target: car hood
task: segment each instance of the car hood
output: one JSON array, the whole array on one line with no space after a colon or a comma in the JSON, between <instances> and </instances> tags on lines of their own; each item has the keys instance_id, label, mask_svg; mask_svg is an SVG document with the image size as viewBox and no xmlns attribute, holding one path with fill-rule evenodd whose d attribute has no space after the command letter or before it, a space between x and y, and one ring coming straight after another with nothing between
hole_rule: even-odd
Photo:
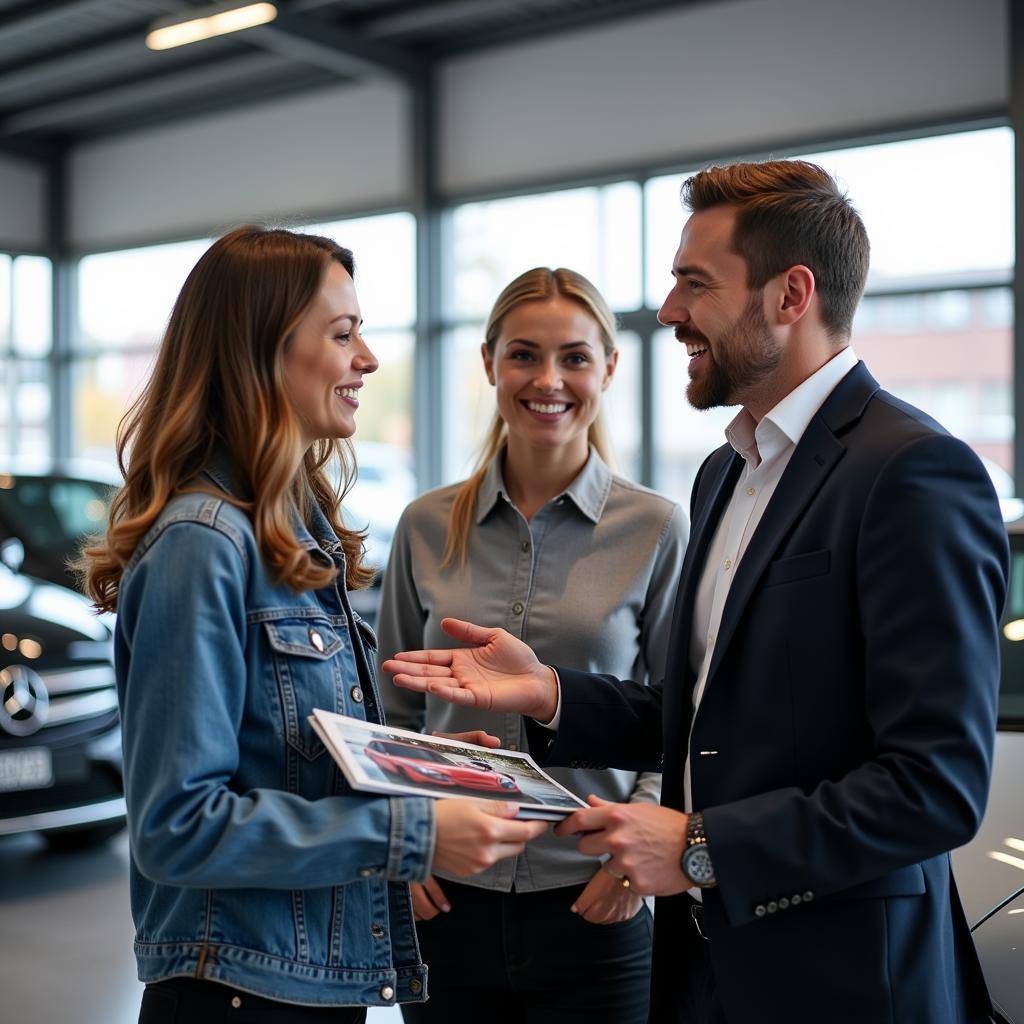
<instances>
[{"instance_id":1,"label":"car hood","mask_svg":"<svg viewBox=\"0 0 1024 1024\"><path fill-rule=\"evenodd\" d=\"M994 764L989 798L982 826L972 842L953 852L954 871L968 921L972 926L1024 885L1024 807L1022 803L1020 779L1024 779L1024 732L1000 731L996 737Z\"/></svg>"},{"instance_id":2,"label":"car hood","mask_svg":"<svg viewBox=\"0 0 1024 1024\"><path fill-rule=\"evenodd\" d=\"M991 996L996 1007L1007 1021L1024 1024L1024 890L1012 900L994 913L978 927L973 936L980 957Z\"/></svg>"}]
</instances>

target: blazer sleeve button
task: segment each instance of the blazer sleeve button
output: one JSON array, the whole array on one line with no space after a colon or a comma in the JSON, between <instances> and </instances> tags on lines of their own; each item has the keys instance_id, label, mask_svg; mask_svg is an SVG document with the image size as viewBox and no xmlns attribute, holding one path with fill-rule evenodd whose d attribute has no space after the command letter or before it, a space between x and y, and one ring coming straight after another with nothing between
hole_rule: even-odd
<instances>
[{"instance_id":1,"label":"blazer sleeve button","mask_svg":"<svg viewBox=\"0 0 1024 1024\"><path fill-rule=\"evenodd\" d=\"M802 899L804 903L811 902L814 898L814 894L812 891L808 890L803 893Z\"/></svg>"},{"instance_id":2,"label":"blazer sleeve button","mask_svg":"<svg viewBox=\"0 0 1024 1024\"><path fill-rule=\"evenodd\" d=\"M779 909L777 901L769 901L766 907L767 913L771 914L775 913Z\"/></svg>"},{"instance_id":3,"label":"blazer sleeve button","mask_svg":"<svg viewBox=\"0 0 1024 1024\"><path fill-rule=\"evenodd\" d=\"M764 917L767 912L765 905L761 904L757 904L754 909L754 913L756 917Z\"/></svg>"},{"instance_id":4,"label":"blazer sleeve button","mask_svg":"<svg viewBox=\"0 0 1024 1024\"><path fill-rule=\"evenodd\" d=\"M778 909L783 910L788 909L790 905L789 899L785 897L781 897L778 901Z\"/></svg>"}]
</instances>

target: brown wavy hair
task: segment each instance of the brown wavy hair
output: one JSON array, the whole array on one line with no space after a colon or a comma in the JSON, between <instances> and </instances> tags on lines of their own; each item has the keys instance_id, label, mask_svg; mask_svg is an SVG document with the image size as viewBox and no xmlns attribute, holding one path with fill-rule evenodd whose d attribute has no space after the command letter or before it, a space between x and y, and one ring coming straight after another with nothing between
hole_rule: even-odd
<instances>
[{"instance_id":1,"label":"brown wavy hair","mask_svg":"<svg viewBox=\"0 0 1024 1024\"><path fill-rule=\"evenodd\" d=\"M542 301L560 297L576 302L597 322L606 356L610 357L614 351L617 326L614 315L596 287L582 275L570 269L538 267L525 272L508 284L499 295L492 308L485 327L485 346L493 356L505 316L515 308L526 302ZM472 526L479 490L491 462L507 441L507 424L496 410L472 474L457 491L450 515L445 549L441 569L458 564L460 569L465 567L468 549L468 537ZM603 414L600 410L588 431L588 439L605 462L615 465Z\"/></svg>"},{"instance_id":2,"label":"brown wavy hair","mask_svg":"<svg viewBox=\"0 0 1024 1024\"><path fill-rule=\"evenodd\" d=\"M339 537L347 560L346 585L351 589L367 585L374 574L361 564L364 535L343 527L340 499L356 476L351 444L321 439L305 452L297 474L294 470L295 451L301 444L301 426L285 394L283 356L292 333L315 299L332 260L354 275L354 255L328 238L246 224L218 239L195 264L175 302L151 378L118 427L117 458L125 483L113 499L106 531L85 548L77 564L86 592L100 610L115 610L121 576L138 543L174 495L190 492L207 492L245 511L252 520L257 545L273 577L297 591L325 586L337 576L336 569L318 564L299 543L292 525L293 510L319 505ZM228 494L201 473L217 452L229 456L238 494ZM343 471L341 494L332 484L324 467L337 455Z\"/></svg>"},{"instance_id":3,"label":"brown wavy hair","mask_svg":"<svg viewBox=\"0 0 1024 1024\"><path fill-rule=\"evenodd\" d=\"M806 265L814 274L823 324L834 342L849 339L854 315L864 289L870 262L870 243L862 219L832 176L820 166L803 160L776 160L709 167L688 178L680 188L683 205L694 213L724 204L738 207L731 245L747 263L747 287L760 290L771 278L795 265Z\"/></svg>"}]
</instances>

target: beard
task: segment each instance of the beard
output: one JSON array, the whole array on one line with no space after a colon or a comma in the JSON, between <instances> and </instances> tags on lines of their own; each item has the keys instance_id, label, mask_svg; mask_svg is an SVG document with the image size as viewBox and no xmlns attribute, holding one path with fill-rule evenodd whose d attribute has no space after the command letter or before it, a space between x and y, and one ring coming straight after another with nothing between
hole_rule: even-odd
<instances>
[{"instance_id":1,"label":"beard","mask_svg":"<svg viewBox=\"0 0 1024 1024\"><path fill-rule=\"evenodd\" d=\"M759 291L751 295L744 309L735 322L712 344L707 337L692 327L680 326L675 329L676 339L708 343L709 347L698 363L697 376L691 376L686 392L687 399L694 408L702 410L718 407L741 404L745 396L774 373L782 359L782 350L771 333L763 308L763 293Z\"/></svg>"}]
</instances>

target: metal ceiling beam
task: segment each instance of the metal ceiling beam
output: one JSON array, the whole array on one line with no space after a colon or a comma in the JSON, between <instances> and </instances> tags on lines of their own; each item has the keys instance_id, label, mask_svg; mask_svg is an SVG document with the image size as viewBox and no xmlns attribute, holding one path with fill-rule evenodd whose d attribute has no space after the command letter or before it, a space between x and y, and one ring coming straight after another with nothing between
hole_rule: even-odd
<instances>
[{"instance_id":1,"label":"metal ceiling beam","mask_svg":"<svg viewBox=\"0 0 1024 1024\"><path fill-rule=\"evenodd\" d=\"M79 15L95 13L104 14L109 18L110 0L34 0L0 15L0 44L25 33L45 29L62 20ZM167 13L181 7L175 0L134 0L140 18L146 19L155 14Z\"/></svg>"},{"instance_id":2,"label":"metal ceiling beam","mask_svg":"<svg viewBox=\"0 0 1024 1024\"><path fill-rule=\"evenodd\" d=\"M361 25L364 32L375 37L413 32L425 29L433 29L469 18L478 19L482 16L518 11L522 14L523 0L443 0L439 2L417 4L415 8L369 18Z\"/></svg>"},{"instance_id":3,"label":"metal ceiling beam","mask_svg":"<svg viewBox=\"0 0 1024 1024\"><path fill-rule=\"evenodd\" d=\"M33 90L52 93L63 92L66 86L59 80L77 76L85 76L96 71L123 67L125 61L135 57L160 56L160 54L146 50L138 31L133 31L108 40L101 45L90 48L78 48L59 56L37 60L20 67L0 72L0 105L5 93Z\"/></svg>"},{"instance_id":4,"label":"metal ceiling beam","mask_svg":"<svg viewBox=\"0 0 1024 1024\"><path fill-rule=\"evenodd\" d=\"M247 30L238 37L288 58L330 71L346 79L384 72L406 80L419 79L426 71L426 62L414 55L399 48L378 42L346 29L339 29L312 19L294 15L283 15L270 24Z\"/></svg>"},{"instance_id":5,"label":"metal ceiling beam","mask_svg":"<svg viewBox=\"0 0 1024 1024\"><path fill-rule=\"evenodd\" d=\"M102 117L140 108L147 104L172 99L198 90L221 86L234 79L251 78L280 68L280 60L267 53L252 53L243 56L191 68L186 72L171 73L31 108L11 115L0 122L0 135L12 135L41 130L76 130L80 119Z\"/></svg>"}]
</instances>

